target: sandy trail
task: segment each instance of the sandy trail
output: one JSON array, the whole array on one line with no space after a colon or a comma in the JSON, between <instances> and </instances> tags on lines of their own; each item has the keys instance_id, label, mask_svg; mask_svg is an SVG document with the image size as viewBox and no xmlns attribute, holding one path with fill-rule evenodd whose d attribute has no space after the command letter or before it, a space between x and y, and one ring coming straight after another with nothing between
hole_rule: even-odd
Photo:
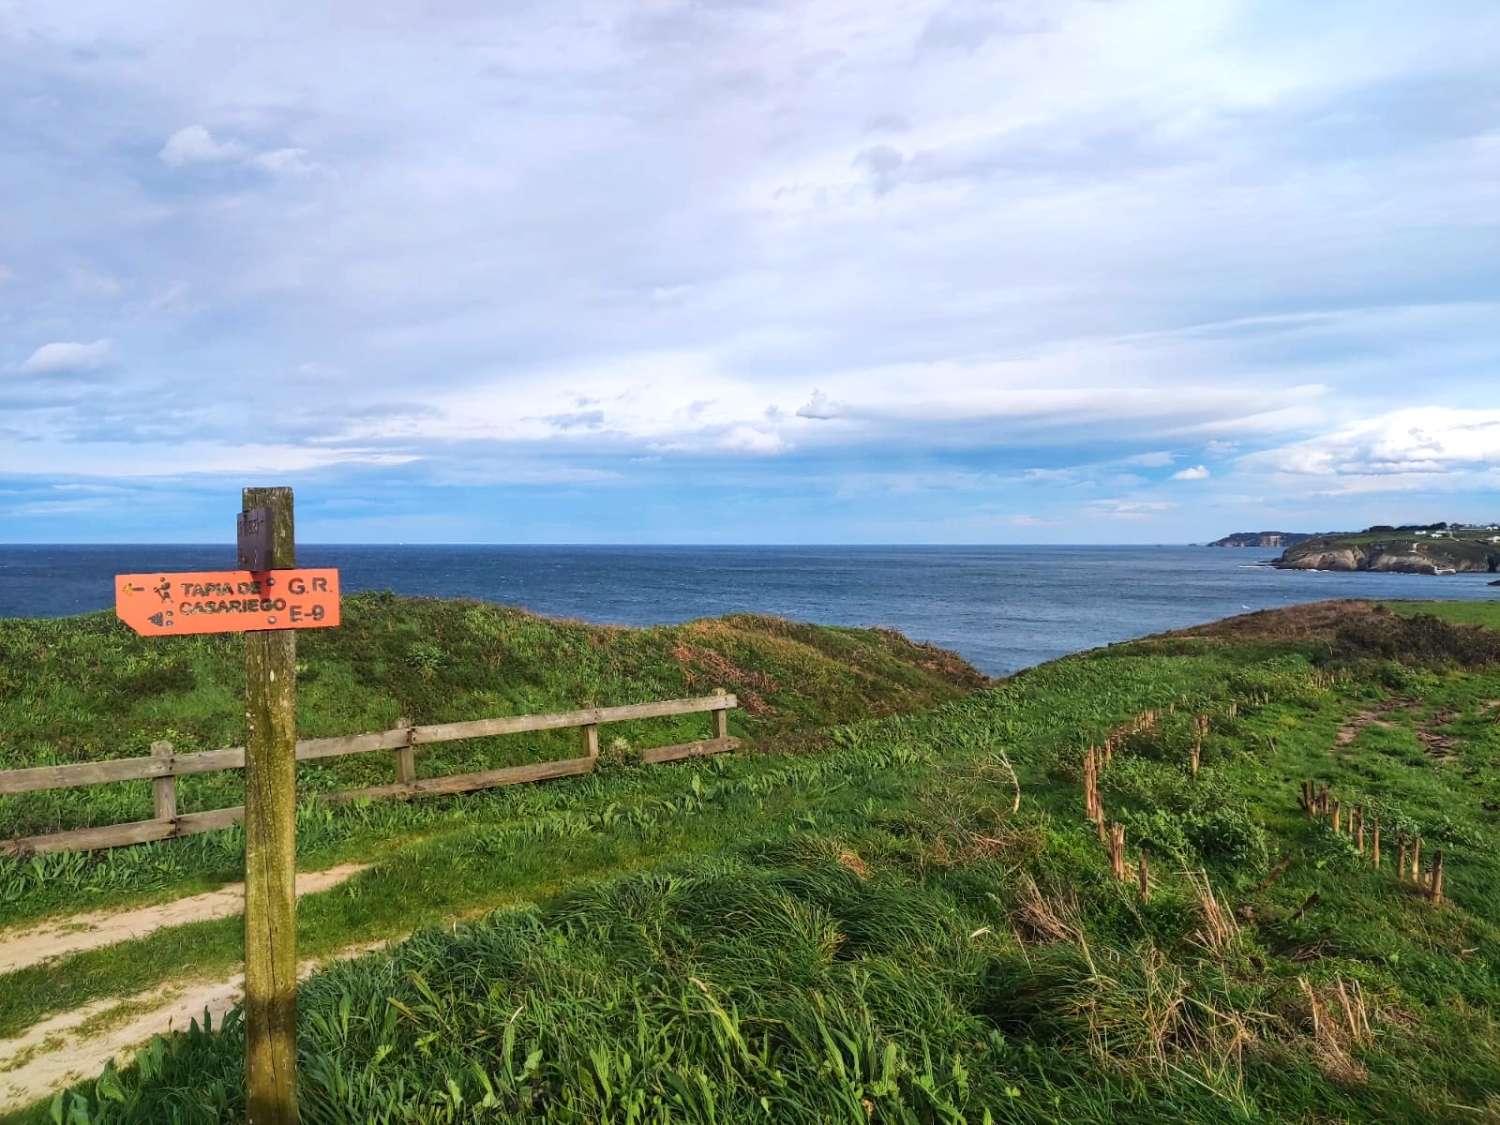
<instances>
[{"instance_id":1,"label":"sandy trail","mask_svg":"<svg viewBox=\"0 0 1500 1125\"><path fill-rule=\"evenodd\" d=\"M237 915L243 911L244 887L240 882L213 891L142 909L84 914L49 921L38 926L0 933L0 975L73 954L147 936L159 929ZM295 889L298 896L330 890L367 868L365 864L346 864L321 871L298 874Z\"/></svg>"},{"instance_id":2,"label":"sandy trail","mask_svg":"<svg viewBox=\"0 0 1500 1125\"><path fill-rule=\"evenodd\" d=\"M243 997L243 973L224 980L171 984L127 998L101 1000L36 1024L14 1039L0 1040L0 1113L11 1112L33 1104L78 1081L95 1078L111 1059L123 1066L153 1036L187 1028L193 1019L202 1023L206 1012L216 1028ZM384 947L384 941L345 948L332 958L299 963L299 981L334 960L353 957Z\"/></svg>"}]
</instances>

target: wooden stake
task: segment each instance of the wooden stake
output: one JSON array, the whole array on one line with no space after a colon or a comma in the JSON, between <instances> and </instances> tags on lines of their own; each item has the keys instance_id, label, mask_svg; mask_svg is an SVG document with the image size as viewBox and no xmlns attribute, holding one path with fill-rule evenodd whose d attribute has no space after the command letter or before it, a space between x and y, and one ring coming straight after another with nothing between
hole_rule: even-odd
<instances>
[{"instance_id":1,"label":"wooden stake","mask_svg":"<svg viewBox=\"0 0 1500 1125\"><path fill-rule=\"evenodd\" d=\"M1142 902L1149 902L1150 892L1148 861L1148 849L1142 848L1139 858L1137 876L1139 896Z\"/></svg>"},{"instance_id":2,"label":"wooden stake","mask_svg":"<svg viewBox=\"0 0 1500 1125\"><path fill-rule=\"evenodd\" d=\"M1434 854L1433 866L1431 874L1430 897L1435 904L1440 904L1443 900L1443 878L1444 854L1442 849L1438 849Z\"/></svg>"},{"instance_id":3,"label":"wooden stake","mask_svg":"<svg viewBox=\"0 0 1500 1125\"><path fill-rule=\"evenodd\" d=\"M1332 802L1332 830L1336 833L1341 833L1341 804L1336 798Z\"/></svg>"},{"instance_id":4,"label":"wooden stake","mask_svg":"<svg viewBox=\"0 0 1500 1125\"><path fill-rule=\"evenodd\" d=\"M1413 882L1420 883L1420 857L1422 841L1419 835L1413 841L1410 860L1410 877Z\"/></svg>"},{"instance_id":5,"label":"wooden stake","mask_svg":"<svg viewBox=\"0 0 1500 1125\"><path fill-rule=\"evenodd\" d=\"M245 997L247 1117L248 1125L295 1125L298 1119L296 1076L295 831L295 718L296 632L289 630L248 632L245 636L246 709L245 802ZM243 508L267 507L273 528L269 564L272 571L296 566L292 491L288 488L246 488L243 494Z\"/></svg>"},{"instance_id":6,"label":"wooden stake","mask_svg":"<svg viewBox=\"0 0 1500 1125\"><path fill-rule=\"evenodd\" d=\"M153 792L154 818L160 820L167 820L176 818L176 776L153 778ZM170 760L173 754L172 743L164 741L152 742L150 749L153 756Z\"/></svg>"},{"instance_id":7,"label":"wooden stake","mask_svg":"<svg viewBox=\"0 0 1500 1125\"><path fill-rule=\"evenodd\" d=\"M1371 854L1372 866L1379 867L1381 860L1381 827L1379 818L1377 816L1374 821Z\"/></svg>"},{"instance_id":8,"label":"wooden stake","mask_svg":"<svg viewBox=\"0 0 1500 1125\"><path fill-rule=\"evenodd\" d=\"M1358 820L1357 828L1356 847L1359 854L1363 855L1365 851L1365 838L1364 811L1362 806L1356 808L1355 813Z\"/></svg>"},{"instance_id":9,"label":"wooden stake","mask_svg":"<svg viewBox=\"0 0 1500 1125\"><path fill-rule=\"evenodd\" d=\"M396 728L407 730L406 742L404 746L396 750L396 771L398 784L410 786L416 781L414 742L411 730L412 724L410 719L403 717L396 720Z\"/></svg>"},{"instance_id":10,"label":"wooden stake","mask_svg":"<svg viewBox=\"0 0 1500 1125\"><path fill-rule=\"evenodd\" d=\"M720 709L712 712L713 730L713 739L721 741L728 738L728 729L727 722L728 714L727 709ZM716 688L714 694L722 696L728 694L724 688ZM593 756L597 756L597 750L592 751Z\"/></svg>"},{"instance_id":11,"label":"wooden stake","mask_svg":"<svg viewBox=\"0 0 1500 1125\"><path fill-rule=\"evenodd\" d=\"M1396 872L1398 881L1405 880L1407 869L1407 843L1404 836L1399 838L1398 843L1398 852L1396 864Z\"/></svg>"},{"instance_id":12,"label":"wooden stake","mask_svg":"<svg viewBox=\"0 0 1500 1125\"><path fill-rule=\"evenodd\" d=\"M596 759L599 755L599 736L597 724L590 724L580 727L582 748L585 755ZM716 712L722 715L724 712Z\"/></svg>"}]
</instances>

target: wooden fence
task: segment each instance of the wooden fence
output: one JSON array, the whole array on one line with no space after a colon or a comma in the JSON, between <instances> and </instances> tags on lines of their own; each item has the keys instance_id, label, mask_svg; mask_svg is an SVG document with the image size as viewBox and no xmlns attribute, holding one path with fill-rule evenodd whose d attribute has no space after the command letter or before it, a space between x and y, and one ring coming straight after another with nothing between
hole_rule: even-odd
<instances>
[{"instance_id":1,"label":"wooden fence","mask_svg":"<svg viewBox=\"0 0 1500 1125\"><path fill-rule=\"evenodd\" d=\"M537 715L514 716L417 726L402 722L392 730L336 737L300 740L296 744L296 760L305 761L377 751L394 751L396 781L389 784L323 794L321 800L341 803L364 799L406 799L429 795L448 795L501 786L586 774L596 769L599 750L598 728L601 724L705 712L713 717L713 734L709 739L641 751L641 762L649 764L720 753L738 745L727 733L727 711L737 706L736 696L721 693L710 696ZM176 755L170 743L156 742L149 757L0 771L0 796L148 778L154 782L154 819L0 841L0 854L32 854L54 851L104 848L179 837L229 827L243 820L243 806L180 814L176 811L176 779L183 776L245 767L243 747ZM416 777L416 749L423 745L484 737L578 727L585 754L577 757L425 779Z\"/></svg>"}]
</instances>

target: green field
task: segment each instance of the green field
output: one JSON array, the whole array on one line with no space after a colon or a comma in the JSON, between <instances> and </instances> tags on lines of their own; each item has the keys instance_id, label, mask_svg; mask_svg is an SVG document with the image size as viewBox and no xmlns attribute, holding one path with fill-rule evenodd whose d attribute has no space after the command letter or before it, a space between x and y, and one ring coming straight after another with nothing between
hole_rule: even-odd
<instances>
[{"instance_id":1,"label":"green field","mask_svg":"<svg viewBox=\"0 0 1500 1125\"><path fill-rule=\"evenodd\" d=\"M304 1121L422 1121L1482 1121L1500 1117L1500 824L1500 640L1492 606L1351 604L1272 613L1069 658L987 687L883 634L802 633L824 675L794 682L781 647L734 649L739 671L778 680L761 732L766 749L679 767L614 767L592 777L414 805L302 811L304 865L352 855L375 859L369 872L299 908L299 944L309 956L417 929L409 941L319 972L303 989L300 1040ZM234 1017L221 1032L178 1035L26 1118L82 1122L221 1121L240 1114L242 1030ZM80 1002L233 966L239 921L193 925L0 979L0 1037ZM14 863L0 872L10 919L140 897L162 897L233 876L237 832L105 854ZM1152 896L1114 879L1079 795L1082 754L1150 709L1159 720L1121 738L1100 785L1107 815L1125 826L1129 860L1151 849ZM1301 782L1311 777L1381 819L1389 851L1382 870L1297 806ZM439 666L492 692L527 675L524 658L490 663L487 642L458 631L432 640ZM1446 851L1447 903L1430 904L1390 871L1397 833ZM681 693L664 641L637 665L651 681L638 692L625 660L594 662L630 700ZM200 656L151 709L114 724L150 741L149 724L206 697ZM322 720L342 731L419 711L423 696L387 698L350 715L358 685ZM367 663L352 640L307 655L309 708L325 684ZM88 666L78 654L28 680L27 700L5 697L18 719L71 690L58 671ZM53 624L47 651L84 651L111 630L90 618ZM59 702L31 730L59 758L68 708ZM888 718L860 719L888 690L870 675L910 688ZM1196 781L1187 766L1198 716L1210 724ZM1370 1030L1350 1025L1338 998L1358 991ZM621 653L647 645L650 634L618 631ZM405 684L414 665L385 655L383 667ZM88 706L108 715L111 689L100 685ZM119 675L114 655L100 651L97 675ZM1224 910L1217 913L1194 872L1205 872ZM206 718L198 738L234 741ZM384 629L372 604L365 629L376 643ZM552 652L543 622L529 648Z\"/></svg>"}]
</instances>

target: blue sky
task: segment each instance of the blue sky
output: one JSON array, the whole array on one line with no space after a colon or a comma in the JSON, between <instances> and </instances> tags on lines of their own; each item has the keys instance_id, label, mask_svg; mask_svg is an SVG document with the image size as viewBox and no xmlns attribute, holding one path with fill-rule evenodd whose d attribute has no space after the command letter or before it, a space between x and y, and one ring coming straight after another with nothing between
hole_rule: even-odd
<instances>
[{"instance_id":1,"label":"blue sky","mask_svg":"<svg viewBox=\"0 0 1500 1125\"><path fill-rule=\"evenodd\" d=\"M766 2L210 4L0 0L0 541L227 541L242 484L294 484L304 541L683 542L1143 542L1200 540L1243 528L1327 529L1406 519L1500 518L1500 4L1302 2Z\"/></svg>"}]
</instances>

